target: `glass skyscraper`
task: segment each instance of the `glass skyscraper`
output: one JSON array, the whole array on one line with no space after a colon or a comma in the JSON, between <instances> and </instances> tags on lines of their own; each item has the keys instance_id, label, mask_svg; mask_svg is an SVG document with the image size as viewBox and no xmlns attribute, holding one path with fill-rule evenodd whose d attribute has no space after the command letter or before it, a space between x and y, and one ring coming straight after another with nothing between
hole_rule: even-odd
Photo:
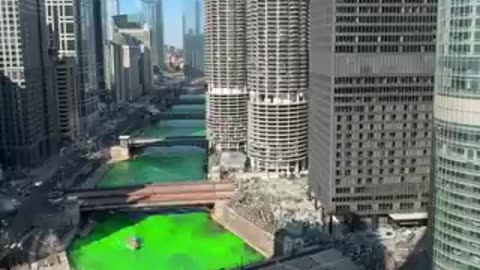
<instances>
[{"instance_id":1,"label":"glass skyscraper","mask_svg":"<svg viewBox=\"0 0 480 270\"><path fill-rule=\"evenodd\" d=\"M470 0L439 0L438 7L437 57L434 113L435 119L435 151L434 168L435 188L433 269L442 270L463 270L480 269L480 5L478 1Z\"/></svg>"},{"instance_id":2,"label":"glass skyscraper","mask_svg":"<svg viewBox=\"0 0 480 270\"><path fill-rule=\"evenodd\" d=\"M204 73L204 21L203 0L184 0L183 15L183 43L185 70L185 76L188 78L202 77Z\"/></svg>"},{"instance_id":3,"label":"glass skyscraper","mask_svg":"<svg viewBox=\"0 0 480 270\"><path fill-rule=\"evenodd\" d=\"M152 31L151 62L155 73L159 73L158 69L164 67L164 42L163 13L162 0L142 0L143 4L143 23L152 26Z\"/></svg>"}]
</instances>

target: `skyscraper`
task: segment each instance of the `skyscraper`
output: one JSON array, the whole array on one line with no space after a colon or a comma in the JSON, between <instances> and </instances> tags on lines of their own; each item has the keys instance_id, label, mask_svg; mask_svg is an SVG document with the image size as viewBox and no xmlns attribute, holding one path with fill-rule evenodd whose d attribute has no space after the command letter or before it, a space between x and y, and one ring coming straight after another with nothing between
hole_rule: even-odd
<instances>
[{"instance_id":1,"label":"skyscraper","mask_svg":"<svg viewBox=\"0 0 480 270\"><path fill-rule=\"evenodd\" d=\"M142 0L144 9L143 14L144 14L144 18L143 22L150 25L152 29L152 37L151 44L152 42L151 53L151 62L154 68L154 72L158 74L159 69L163 68L165 63L164 58L164 34L163 11L162 0Z\"/></svg>"},{"instance_id":2,"label":"skyscraper","mask_svg":"<svg viewBox=\"0 0 480 270\"><path fill-rule=\"evenodd\" d=\"M438 3L437 60L434 111L435 140L434 145L434 184L435 188L433 270L466 269L480 269L480 119L480 94L479 90L480 80L480 46L477 42L480 38L480 7L477 2L471 0L463 1L443 0Z\"/></svg>"},{"instance_id":3,"label":"skyscraper","mask_svg":"<svg viewBox=\"0 0 480 270\"><path fill-rule=\"evenodd\" d=\"M52 83L52 63L49 56L44 1L34 0L26 0L22 1L0 1L0 138L0 163L7 167L31 167L39 164L56 151L57 147L58 134L56 125L55 100L55 95Z\"/></svg>"},{"instance_id":4,"label":"skyscraper","mask_svg":"<svg viewBox=\"0 0 480 270\"><path fill-rule=\"evenodd\" d=\"M219 149L224 150L246 150L248 114L248 95L246 83L246 0L205 0L206 21L205 47L206 65L206 72L208 84L207 115L207 125L209 141Z\"/></svg>"},{"instance_id":5,"label":"skyscraper","mask_svg":"<svg viewBox=\"0 0 480 270\"><path fill-rule=\"evenodd\" d=\"M196 78L204 75L204 14L202 6L203 0L184 0L183 15L183 42L184 62L185 64L184 71L186 78Z\"/></svg>"},{"instance_id":6,"label":"skyscraper","mask_svg":"<svg viewBox=\"0 0 480 270\"><path fill-rule=\"evenodd\" d=\"M247 87L249 95L248 153L253 170L284 172L298 172L307 168L308 111L307 107L309 23L310 17L308 0L277 0L271 1L247 0Z\"/></svg>"},{"instance_id":7,"label":"skyscraper","mask_svg":"<svg viewBox=\"0 0 480 270\"><path fill-rule=\"evenodd\" d=\"M321 202L327 212L340 214L352 211L364 216L377 216L397 212L425 212L429 200L430 160L432 128L432 109L436 12L436 0L393 1L383 0L343 0L339 1L312 1L311 45L310 58L310 104L309 108L310 124L310 155L309 183L310 189Z\"/></svg>"},{"instance_id":8,"label":"skyscraper","mask_svg":"<svg viewBox=\"0 0 480 270\"><path fill-rule=\"evenodd\" d=\"M103 93L103 101L109 104L113 101L111 99L115 89L114 78L115 74L114 59L114 49L115 45L113 44L114 26L113 16L118 15L119 13L119 4L118 0L95 0L100 2L100 13L97 9L94 15L102 14L100 18L96 17L97 23L100 19L102 23L101 32L102 32L103 56L103 67L104 71L102 80L100 84L102 86L104 86ZM98 3L94 6L94 10L98 8ZM97 26L97 31L101 31L100 30ZM98 50L98 42L97 44L97 52Z\"/></svg>"},{"instance_id":9,"label":"skyscraper","mask_svg":"<svg viewBox=\"0 0 480 270\"><path fill-rule=\"evenodd\" d=\"M80 118L80 133L84 135L88 135L98 114L98 99L99 89L97 65L96 48L96 39L94 23L94 5L93 0L66 0L62 1L54 0L46 0L47 10L47 22L49 27L50 35L51 47L57 49L59 58L68 57L73 57L78 66L79 78L79 98L78 111Z\"/></svg>"}]
</instances>

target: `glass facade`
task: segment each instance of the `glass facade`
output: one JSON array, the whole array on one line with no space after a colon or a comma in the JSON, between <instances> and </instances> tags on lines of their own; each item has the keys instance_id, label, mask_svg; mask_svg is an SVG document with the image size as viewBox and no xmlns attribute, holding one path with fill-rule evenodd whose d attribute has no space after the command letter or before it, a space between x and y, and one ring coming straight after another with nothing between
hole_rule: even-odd
<instances>
[{"instance_id":1,"label":"glass facade","mask_svg":"<svg viewBox=\"0 0 480 270\"><path fill-rule=\"evenodd\" d=\"M184 0L183 15L183 39L185 71L185 75L189 78L201 77L204 73L204 19L203 0Z\"/></svg>"},{"instance_id":2,"label":"glass facade","mask_svg":"<svg viewBox=\"0 0 480 270\"><path fill-rule=\"evenodd\" d=\"M142 0L143 4L143 23L152 26L152 31L151 60L155 73L159 73L160 69L164 67L164 36L163 9L161 0Z\"/></svg>"},{"instance_id":3,"label":"glass facade","mask_svg":"<svg viewBox=\"0 0 480 270\"><path fill-rule=\"evenodd\" d=\"M480 87L480 3L475 0L440 0L438 7L437 58L435 109L435 146L434 173L435 181L434 240L433 269L444 270L467 270L480 269Z\"/></svg>"}]
</instances>

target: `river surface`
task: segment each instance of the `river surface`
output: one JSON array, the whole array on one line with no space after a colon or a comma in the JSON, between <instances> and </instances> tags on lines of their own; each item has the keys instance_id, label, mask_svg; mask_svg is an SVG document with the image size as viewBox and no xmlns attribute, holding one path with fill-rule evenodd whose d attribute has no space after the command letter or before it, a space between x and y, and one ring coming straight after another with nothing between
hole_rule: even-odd
<instances>
[{"instance_id":1,"label":"river surface","mask_svg":"<svg viewBox=\"0 0 480 270\"><path fill-rule=\"evenodd\" d=\"M211 270L235 268L246 264L263 260L262 256L257 253L249 247L240 239L211 221L208 213L193 213L189 214L151 215L140 217L135 217L125 214L118 214L114 216L107 216L97 219L97 224L89 236L78 240L72 245L69 255L72 267L76 270ZM136 250L130 248L129 243L134 236L140 244L140 248Z\"/></svg>"},{"instance_id":2,"label":"river surface","mask_svg":"<svg viewBox=\"0 0 480 270\"><path fill-rule=\"evenodd\" d=\"M212 270L233 268L265 259L254 251L239 238L222 228L210 219L208 213L196 213L178 214L156 214L152 215L140 214L106 214L96 219L97 223L88 237L76 239L69 249L69 258L74 270ZM194 147L149 147L132 160L114 164L97 186L106 188L136 184L169 182L196 181L204 179L204 164L207 160L206 150ZM205 136L205 120L169 120L144 128L137 133L141 136L162 138L172 136ZM172 108L172 112L205 112L205 105L177 105ZM134 251L126 246L131 237L138 237L142 243L140 249ZM204 99L204 96L184 95L182 99Z\"/></svg>"}]
</instances>

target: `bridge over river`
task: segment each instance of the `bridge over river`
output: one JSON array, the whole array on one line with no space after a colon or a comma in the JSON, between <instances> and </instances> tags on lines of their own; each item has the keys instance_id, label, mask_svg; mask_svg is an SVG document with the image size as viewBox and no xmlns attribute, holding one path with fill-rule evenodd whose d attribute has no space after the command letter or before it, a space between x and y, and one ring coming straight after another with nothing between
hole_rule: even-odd
<instances>
[{"instance_id":1,"label":"bridge over river","mask_svg":"<svg viewBox=\"0 0 480 270\"><path fill-rule=\"evenodd\" d=\"M167 183L114 188L106 189L83 189L71 190L66 193L67 198L78 199L80 203L80 211L92 211L107 210L123 208L139 208L162 207L189 207L204 206L211 207L218 201L228 200L232 198L235 192L235 188L233 184L229 183L217 183L203 181L199 182Z\"/></svg>"}]
</instances>

